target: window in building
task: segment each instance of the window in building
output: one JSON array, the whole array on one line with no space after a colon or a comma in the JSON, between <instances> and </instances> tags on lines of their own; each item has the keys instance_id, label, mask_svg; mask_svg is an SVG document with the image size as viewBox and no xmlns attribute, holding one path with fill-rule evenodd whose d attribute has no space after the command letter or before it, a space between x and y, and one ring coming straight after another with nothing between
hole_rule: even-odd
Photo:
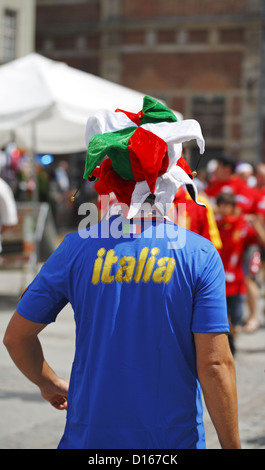
<instances>
[{"instance_id":1,"label":"window in building","mask_svg":"<svg viewBox=\"0 0 265 470\"><path fill-rule=\"evenodd\" d=\"M5 9L3 19L3 38L2 36L3 42L3 57L4 63L15 59L17 50L17 12L13 10L9 9Z\"/></svg>"},{"instance_id":2,"label":"window in building","mask_svg":"<svg viewBox=\"0 0 265 470\"><path fill-rule=\"evenodd\" d=\"M218 139L224 138L225 130L225 97L214 97L209 99L205 97L194 97L192 101L192 114L193 118L197 120L200 124L205 138Z\"/></svg>"}]
</instances>

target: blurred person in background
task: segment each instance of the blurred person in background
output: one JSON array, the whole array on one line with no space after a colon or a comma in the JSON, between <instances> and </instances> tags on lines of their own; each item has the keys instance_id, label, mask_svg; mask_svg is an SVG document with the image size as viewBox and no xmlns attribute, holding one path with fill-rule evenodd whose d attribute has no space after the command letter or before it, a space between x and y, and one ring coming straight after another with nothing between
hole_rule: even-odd
<instances>
[{"instance_id":1,"label":"blurred person in background","mask_svg":"<svg viewBox=\"0 0 265 470\"><path fill-rule=\"evenodd\" d=\"M247 333L253 333L258 329L259 325L257 306L260 293L260 288L257 280L260 273L261 261L261 255L262 247L256 244L251 244L246 247L244 255L244 268L247 291L248 316L244 326L244 331ZM235 169L235 173L246 182L247 190L245 193L238 196L241 204L241 211L247 214L257 214L257 211L254 206L259 198L259 193L257 189L257 180L253 166L247 162L239 162Z\"/></svg>"},{"instance_id":2,"label":"blurred person in background","mask_svg":"<svg viewBox=\"0 0 265 470\"><path fill-rule=\"evenodd\" d=\"M56 226L59 233L61 232L64 233L65 229L69 229L71 226L73 218L73 204L71 201L71 195L74 190L71 186L70 176L69 165L67 161L61 160L57 165L54 170L51 180L49 184L50 202Z\"/></svg>"},{"instance_id":3,"label":"blurred person in background","mask_svg":"<svg viewBox=\"0 0 265 470\"><path fill-rule=\"evenodd\" d=\"M247 275L246 278L248 290L248 302L249 310L248 317L243 330L247 333L253 333L260 327L260 321L258 317L257 306L260 295L260 284L264 284L265 248L262 246L259 247L255 245L246 250L246 271ZM252 206L250 212L256 215L259 219L261 224L265 227L265 164L261 163L256 166L255 173L255 178L256 184L249 189L249 193L252 198Z\"/></svg>"},{"instance_id":4,"label":"blurred person in background","mask_svg":"<svg viewBox=\"0 0 265 470\"><path fill-rule=\"evenodd\" d=\"M243 311L243 303L247 293L246 278L244 270L244 256L246 248L250 245L257 244L265 246L265 232L264 227L257 216L238 214L236 208L235 196L233 194L224 192L219 194L216 201L218 210L217 224L221 238L223 246L220 251L220 255L223 262L225 272L227 305L230 324L229 340L232 353L234 354L236 350L235 343L235 339L239 329L242 325Z\"/></svg>"},{"instance_id":5,"label":"blurred person in background","mask_svg":"<svg viewBox=\"0 0 265 470\"><path fill-rule=\"evenodd\" d=\"M206 238L211 241L217 250L222 249L222 243L212 207L207 197L199 192L198 200L205 205L205 207L201 206L195 207L192 198L184 186L179 188L175 196L174 203L175 212L171 211L168 215L172 218L174 213L174 222L181 226L198 234ZM196 177L194 181L196 185Z\"/></svg>"},{"instance_id":6,"label":"blurred person in background","mask_svg":"<svg viewBox=\"0 0 265 470\"><path fill-rule=\"evenodd\" d=\"M241 162L237 164L235 169L235 173L239 176L246 182L248 187L253 188L257 185L257 180L253 166L250 163L246 162Z\"/></svg>"},{"instance_id":7,"label":"blurred person in background","mask_svg":"<svg viewBox=\"0 0 265 470\"><path fill-rule=\"evenodd\" d=\"M214 205L219 194L225 193L233 195L235 204L234 212L238 215L243 214L245 215L257 213L257 200L262 207L262 201L260 193L255 186L257 179L253 166L246 162L242 162L237 164L233 156L225 155L217 159L216 167L205 191L208 196ZM260 253L262 248L255 243L245 246L243 262L244 262L245 283L247 288L246 298L248 309L248 316L244 328L245 332L250 333L255 332L259 325L257 311L257 304L259 296L259 287L257 281L257 277L259 273L261 261L261 257ZM263 178L260 175L259 181Z\"/></svg>"},{"instance_id":8,"label":"blurred person in background","mask_svg":"<svg viewBox=\"0 0 265 470\"><path fill-rule=\"evenodd\" d=\"M253 203L252 195L250 199L249 196L250 192L246 182L239 175L235 173L236 166L236 162L233 156L225 154L216 159L216 166L206 188L204 190L214 208L218 195L222 192L232 193L235 197L236 209L238 213L242 211L248 212Z\"/></svg>"},{"instance_id":9,"label":"blurred person in background","mask_svg":"<svg viewBox=\"0 0 265 470\"><path fill-rule=\"evenodd\" d=\"M14 196L12 191L9 185L0 177L0 254L2 250L1 235L11 226L15 226L18 222L18 217L16 204Z\"/></svg>"}]
</instances>

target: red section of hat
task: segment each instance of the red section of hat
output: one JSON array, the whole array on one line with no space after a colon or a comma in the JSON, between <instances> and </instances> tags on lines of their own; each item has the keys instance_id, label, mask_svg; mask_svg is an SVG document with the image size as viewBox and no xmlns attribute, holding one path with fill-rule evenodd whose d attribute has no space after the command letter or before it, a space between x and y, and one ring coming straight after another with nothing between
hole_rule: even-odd
<instances>
[{"instance_id":1,"label":"red section of hat","mask_svg":"<svg viewBox=\"0 0 265 470\"><path fill-rule=\"evenodd\" d=\"M101 163L100 168L97 168L96 175L93 171L93 175L98 177L99 179L95 184L95 189L99 195L105 195L109 194L113 191L118 201L125 204L129 207L131 203L131 199L134 188L136 183L133 181L126 180L120 177L114 170L112 166L111 160L108 158Z\"/></svg>"},{"instance_id":2,"label":"red section of hat","mask_svg":"<svg viewBox=\"0 0 265 470\"><path fill-rule=\"evenodd\" d=\"M138 126L140 125L141 121L144 116L144 114L141 110L139 113L133 113L125 111L120 109L116 109L115 112L121 112L125 114L128 118Z\"/></svg>"},{"instance_id":3,"label":"red section of hat","mask_svg":"<svg viewBox=\"0 0 265 470\"><path fill-rule=\"evenodd\" d=\"M138 182L146 180L151 193L155 192L156 181L158 176L162 174L167 170L168 164L167 146L166 142L154 134L140 127L139 127L129 139L128 146L132 171L136 182Z\"/></svg>"},{"instance_id":4,"label":"red section of hat","mask_svg":"<svg viewBox=\"0 0 265 470\"><path fill-rule=\"evenodd\" d=\"M180 166L193 180L193 177L191 169L189 165L185 159L181 156L178 161L177 164L177 166Z\"/></svg>"},{"instance_id":5,"label":"red section of hat","mask_svg":"<svg viewBox=\"0 0 265 470\"><path fill-rule=\"evenodd\" d=\"M92 171L92 176L97 177L95 178L99 178L100 174L100 166L97 166L93 172Z\"/></svg>"}]
</instances>

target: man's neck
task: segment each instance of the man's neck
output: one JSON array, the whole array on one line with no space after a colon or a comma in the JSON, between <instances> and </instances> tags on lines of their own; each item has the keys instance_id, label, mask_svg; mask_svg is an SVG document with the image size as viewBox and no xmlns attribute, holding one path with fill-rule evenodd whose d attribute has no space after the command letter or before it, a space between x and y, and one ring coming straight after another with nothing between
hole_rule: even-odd
<instances>
[{"instance_id":1,"label":"man's neck","mask_svg":"<svg viewBox=\"0 0 265 470\"><path fill-rule=\"evenodd\" d=\"M156 206L152 206L148 203L144 203L139 210L133 218L134 219L145 218L143 219L161 218L165 218L165 216ZM121 216L126 218L122 208L122 205L116 202L109 207L109 208L104 215L103 214L101 221L106 220L115 215Z\"/></svg>"}]
</instances>

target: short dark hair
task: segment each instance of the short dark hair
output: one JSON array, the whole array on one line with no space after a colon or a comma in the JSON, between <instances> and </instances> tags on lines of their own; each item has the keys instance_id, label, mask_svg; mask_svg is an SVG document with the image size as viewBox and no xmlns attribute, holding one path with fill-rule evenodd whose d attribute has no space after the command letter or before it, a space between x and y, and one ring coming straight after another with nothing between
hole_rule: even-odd
<instances>
[{"instance_id":1,"label":"short dark hair","mask_svg":"<svg viewBox=\"0 0 265 470\"><path fill-rule=\"evenodd\" d=\"M236 166L236 162L235 158L231 155L224 153L226 154L220 155L217 159L217 161L221 163L222 165L226 166L230 166L233 173L235 170Z\"/></svg>"},{"instance_id":2,"label":"short dark hair","mask_svg":"<svg viewBox=\"0 0 265 470\"><path fill-rule=\"evenodd\" d=\"M216 202L218 206L221 204L226 204L230 205L235 206L235 197L233 193L227 192L221 192L217 197Z\"/></svg>"}]
</instances>

